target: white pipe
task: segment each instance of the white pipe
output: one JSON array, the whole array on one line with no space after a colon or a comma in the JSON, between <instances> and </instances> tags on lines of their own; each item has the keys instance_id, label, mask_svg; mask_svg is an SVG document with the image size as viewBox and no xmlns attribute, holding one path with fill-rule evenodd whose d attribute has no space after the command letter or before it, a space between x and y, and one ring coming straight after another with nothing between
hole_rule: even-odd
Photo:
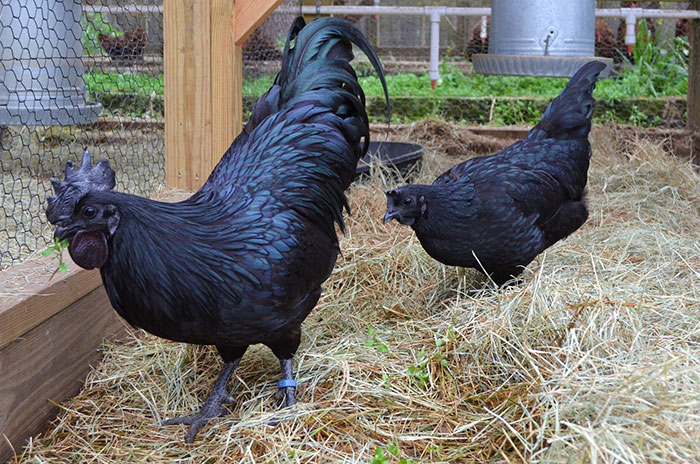
<instances>
[{"instance_id":1,"label":"white pipe","mask_svg":"<svg viewBox=\"0 0 700 464\"><path fill-rule=\"evenodd\" d=\"M430 15L434 7L368 6L321 6L321 14L370 15L378 14L383 15ZM677 18L700 19L700 11L695 10L627 8L596 8L595 17L613 17L624 18L628 14L623 10L634 10L637 18L645 17L666 18ZM441 7L444 11L443 15L460 16L490 16L491 8L485 7L481 8L455 7ZM302 14L315 14L315 6L302 6L301 10ZM296 14L300 9L281 8L275 11L282 13Z\"/></svg>"},{"instance_id":2,"label":"white pipe","mask_svg":"<svg viewBox=\"0 0 700 464\"><path fill-rule=\"evenodd\" d=\"M441 17L446 9L445 6L441 8L432 8L430 16L431 25L430 42L430 56L429 75L431 82L431 87L434 89L439 78L439 52L440 30L440 25Z\"/></svg>"},{"instance_id":3,"label":"white pipe","mask_svg":"<svg viewBox=\"0 0 700 464\"><path fill-rule=\"evenodd\" d=\"M488 36L487 29L488 29L487 16L484 14L481 18L480 33L480 37L482 44L486 42L485 41Z\"/></svg>"},{"instance_id":4,"label":"white pipe","mask_svg":"<svg viewBox=\"0 0 700 464\"><path fill-rule=\"evenodd\" d=\"M440 11L442 15L461 16L477 16L490 15L491 9L486 7L477 8L457 7L435 7L431 6L419 7L391 6L321 6L321 14L328 14L359 15L409 15L430 16L431 13L436 10ZM281 8L275 11L282 13L299 14L299 8ZM302 6L301 11L302 14L310 14L315 13L315 7Z\"/></svg>"},{"instance_id":5,"label":"white pipe","mask_svg":"<svg viewBox=\"0 0 700 464\"><path fill-rule=\"evenodd\" d=\"M634 12L629 12L624 18L626 30L625 35L625 44L627 45L628 51L631 54L636 41L636 28L637 16ZM629 9L625 8L625 10L632 10L634 9Z\"/></svg>"},{"instance_id":6,"label":"white pipe","mask_svg":"<svg viewBox=\"0 0 700 464\"><path fill-rule=\"evenodd\" d=\"M679 18L700 19L700 11L696 10L683 10L671 9L667 10L657 9L629 8L608 8L604 9L596 9L595 14L596 17L615 17L624 18L629 13L625 10L635 10L634 14L639 18Z\"/></svg>"}]
</instances>

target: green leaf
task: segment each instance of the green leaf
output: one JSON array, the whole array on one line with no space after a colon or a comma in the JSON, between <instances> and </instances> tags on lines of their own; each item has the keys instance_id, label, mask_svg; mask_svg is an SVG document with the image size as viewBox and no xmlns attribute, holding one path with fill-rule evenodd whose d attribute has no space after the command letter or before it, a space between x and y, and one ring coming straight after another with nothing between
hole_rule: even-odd
<instances>
[{"instance_id":1,"label":"green leaf","mask_svg":"<svg viewBox=\"0 0 700 464\"><path fill-rule=\"evenodd\" d=\"M49 256L55 253L55 251L53 248L49 248L45 250L40 254L45 257Z\"/></svg>"},{"instance_id":2,"label":"green leaf","mask_svg":"<svg viewBox=\"0 0 700 464\"><path fill-rule=\"evenodd\" d=\"M66 273L68 269L66 263L60 263L58 267L59 271L63 273Z\"/></svg>"}]
</instances>

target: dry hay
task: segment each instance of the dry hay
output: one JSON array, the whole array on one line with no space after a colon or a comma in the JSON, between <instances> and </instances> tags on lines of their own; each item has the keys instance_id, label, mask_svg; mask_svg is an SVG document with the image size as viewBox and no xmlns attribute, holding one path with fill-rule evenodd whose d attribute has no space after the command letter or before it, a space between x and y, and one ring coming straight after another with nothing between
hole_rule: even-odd
<instances>
[{"instance_id":1,"label":"dry hay","mask_svg":"<svg viewBox=\"0 0 700 464\"><path fill-rule=\"evenodd\" d=\"M389 139L419 141L428 147L451 156L466 157L476 154L487 154L499 151L513 143L514 139L498 138L475 133L467 126L454 125L439 119L429 118L410 124L400 124L387 129L385 125L373 125L372 130L373 137L378 140L383 139L388 131Z\"/></svg>"},{"instance_id":2,"label":"dry hay","mask_svg":"<svg viewBox=\"0 0 700 464\"><path fill-rule=\"evenodd\" d=\"M296 360L300 404L292 412L276 413L274 397L279 368L275 357L263 346L249 349L230 387L240 402L229 415L204 428L193 446L183 445L184 428L158 426L164 418L192 412L202 404L222 363L214 351L139 335L105 347L106 358L90 375L82 394L64 405L53 427L31 443L20 462L344 462L404 463L413 462L691 462L700 456L700 216L700 181L690 164L662 152L660 145L639 139L628 152L620 152L616 131L599 128L594 133L594 159L590 175L590 219L580 230L536 259L521 285L499 291L473 271L444 267L427 256L410 230L395 223L382 225L386 173L377 170L371 182L354 185L350 192L353 213L341 245L343 254L320 302L304 326L304 336ZM418 176L426 182L456 160L438 154L427 157ZM282 414L288 419L275 427L266 424Z\"/></svg>"}]
</instances>

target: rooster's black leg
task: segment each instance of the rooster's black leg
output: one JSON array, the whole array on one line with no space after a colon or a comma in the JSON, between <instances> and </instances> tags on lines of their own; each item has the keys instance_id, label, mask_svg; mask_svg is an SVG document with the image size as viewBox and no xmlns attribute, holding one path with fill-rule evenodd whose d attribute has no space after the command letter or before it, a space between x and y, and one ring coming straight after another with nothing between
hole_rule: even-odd
<instances>
[{"instance_id":1,"label":"rooster's black leg","mask_svg":"<svg viewBox=\"0 0 700 464\"><path fill-rule=\"evenodd\" d=\"M185 441L190 444L194 442L194 439L199 430L212 419L222 415L226 412L222 408L222 403L227 403L236 402L233 398L227 391L226 387L230 379L237 367L241 359L241 358L225 363L219 375L209 396L198 413L192 415L174 418L164 421L163 425L170 425L183 424L190 425Z\"/></svg>"},{"instance_id":2,"label":"rooster's black leg","mask_svg":"<svg viewBox=\"0 0 700 464\"><path fill-rule=\"evenodd\" d=\"M280 338L272 342L267 342L267 344L279 360L282 372L282 378L278 384L278 390L276 395L276 399L281 402L281 407L290 407L296 404L296 382L293 375L292 359L299 346L301 335L301 326L297 326L290 329ZM302 302L303 306L308 306L309 310L314 306L320 295L320 287L309 299Z\"/></svg>"},{"instance_id":3,"label":"rooster's black leg","mask_svg":"<svg viewBox=\"0 0 700 464\"><path fill-rule=\"evenodd\" d=\"M291 358L289 359L280 359L280 363L282 372L282 380L279 381L278 386L277 399L282 402L280 407L290 407L296 404L296 382L293 375L292 360Z\"/></svg>"}]
</instances>

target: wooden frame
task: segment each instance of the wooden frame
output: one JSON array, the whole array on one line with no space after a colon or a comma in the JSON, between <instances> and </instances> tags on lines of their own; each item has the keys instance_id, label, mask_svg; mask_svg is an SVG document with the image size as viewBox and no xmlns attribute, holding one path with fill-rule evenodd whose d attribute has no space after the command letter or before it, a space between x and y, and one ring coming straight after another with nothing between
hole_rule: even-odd
<instances>
[{"instance_id":1,"label":"wooden frame","mask_svg":"<svg viewBox=\"0 0 700 464\"><path fill-rule=\"evenodd\" d=\"M211 171L242 128L242 58L241 43L283 0L183 0L175 2L164 2L165 127L166 173L166 184L170 187L195 190L203 184Z\"/></svg>"},{"instance_id":2,"label":"wooden frame","mask_svg":"<svg viewBox=\"0 0 700 464\"><path fill-rule=\"evenodd\" d=\"M687 128L696 132L700 132L700 19L696 19L691 21L689 40L691 53L689 59L689 76L687 102ZM690 0L689 9L694 10L700 10L700 0ZM697 142L695 145L696 152L700 152L700 146ZM700 138L700 134L697 138L696 139Z\"/></svg>"}]
</instances>

